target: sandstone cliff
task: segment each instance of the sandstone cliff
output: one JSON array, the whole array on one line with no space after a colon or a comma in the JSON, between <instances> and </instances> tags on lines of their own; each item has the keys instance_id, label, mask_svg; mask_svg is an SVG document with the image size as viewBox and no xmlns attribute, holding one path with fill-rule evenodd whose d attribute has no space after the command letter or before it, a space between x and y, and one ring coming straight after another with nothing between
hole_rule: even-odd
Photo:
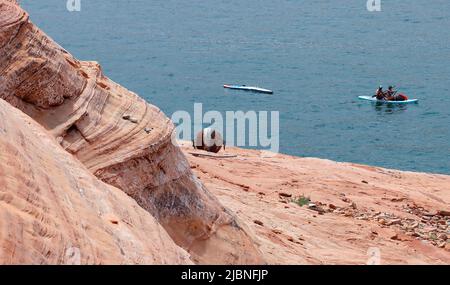
<instances>
[{"instance_id":1,"label":"sandstone cliff","mask_svg":"<svg viewBox=\"0 0 450 285\"><path fill-rule=\"evenodd\" d=\"M6 1L0 0L0 97L27 114L48 130L66 150L78 159L94 174L103 181L120 189L135 199L139 205L152 214L166 230L175 242L189 252L193 261L200 263L263 263L262 259L251 238L234 215L220 204L217 200L193 175L184 156L178 148L171 144L172 123L160 110L104 76L100 66L95 62L80 62L54 42L30 22L27 13L16 5Z\"/></svg>"},{"instance_id":2,"label":"sandstone cliff","mask_svg":"<svg viewBox=\"0 0 450 285\"><path fill-rule=\"evenodd\" d=\"M121 191L98 180L79 162L61 148L54 139L40 126L30 118L0 99L0 264L190 264L189 254L174 244L166 232L150 214L138 206L136 202Z\"/></svg>"},{"instance_id":3,"label":"sandstone cliff","mask_svg":"<svg viewBox=\"0 0 450 285\"><path fill-rule=\"evenodd\" d=\"M226 148L235 158L193 157L190 143L182 145L189 162L181 150L169 142L174 127L161 111L106 77L98 63L79 61L55 43L29 21L28 15L11 0L0 0L0 263L10 264L107 263L186 264L192 262L198 263L343 264L379 263L384 264L450 264L450 176L407 172L310 158L299 158L283 155L264 157L260 151Z\"/></svg>"}]
</instances>

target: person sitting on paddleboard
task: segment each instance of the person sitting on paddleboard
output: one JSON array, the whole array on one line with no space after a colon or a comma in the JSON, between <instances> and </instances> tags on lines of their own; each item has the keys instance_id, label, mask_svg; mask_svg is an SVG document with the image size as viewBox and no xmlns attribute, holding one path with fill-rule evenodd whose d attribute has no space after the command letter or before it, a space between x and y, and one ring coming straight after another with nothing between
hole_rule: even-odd
<instances>
[{"instance_id":1,"label":"person sitting on paddleboard","mask_svg":"<svg viewBox=\"0 0 450 285\"><path fill-rule=\"evenodd\" d=\"M386 95L389 99L390 98L394 97L397 92L398 91L395 91L393 86L389 86L387 92L386 90Z\"/></svg>"},{"instance_id":2,"label":"person sitting on paddleboard","mask_svg":"<svg viewBox=\"0 0 450 285\"><path fill-rule=\"evenodd\" d=\"M402 94L397 94L397 91L395 91L393 86L389 86L387 91L386 92L386 96L388 101L403 101L408 100L408 97Z\"/></svg>"},{"instance_id":3,"label":"person sitting on paddleboard","mask_svg":"<svg viewBox=\"0 0 450 285\"><path fill-rule=\"evenodd\" d=\"M374 97L378 98L376 99L379 100L385 100L386 96L385 92L383 91L383 87L380 85L378 89L376 91L375 95L371 96Z\"/></svg>"}]
</instances>

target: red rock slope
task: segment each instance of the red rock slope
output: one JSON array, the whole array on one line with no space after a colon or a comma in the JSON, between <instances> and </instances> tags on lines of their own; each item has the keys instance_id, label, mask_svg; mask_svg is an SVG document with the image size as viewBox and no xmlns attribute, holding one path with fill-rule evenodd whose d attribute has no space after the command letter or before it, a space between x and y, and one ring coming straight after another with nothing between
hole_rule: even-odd
<instances>
[{"instance_id":1,"label":"red rock slope","mask_svg":"<svg viewBox=\"0 0 450 285\"><path fill-rule=\"evenodd\" d=\"M89 170L106 183L121 189L135 199L139 205L156 217L176 243L189 251L194 261L198 263L259 263L263 261L251 238L233 214L221 205L218 201L193 175L182 152L169 141L174 127L169 119L157 108L148 104L141 98L105 77L96 62L80 62L54 42L30 22L26 13L16 5L0 0L0 97L23 111L47 129L65 149L81 161Z\"/></svg>"},{"instance_id":2,"label":"red rock slope","mask_svg":"<svg viewBox=\"0 0 450 285\"><path fill-rule=\"evenodd\" d=\"M227 152L238 157L224 159L192 156L191 143L184 143L184 150L196 175L219 199L222 203L232 210L249 225L267 262L274 264L366 264L374 261L379 253L381 264L450 264L450 176L397 171L374 167L310 158L301 158L282 155L266 158L260 151L227 148ZM301 207L291 200L301 201L302 196L311 200ZM308 207L309 202L315 204Z\"/></svg>"},{"instance_id":3,"label":"red rock slope","mask_svg":"<svg viewBox=\"0 0 450 285\"><path fill-rule=\"evenodd\" d=\"M138 206L136 202L121 191L98 180L83 165L62 149L46 131L29 117L0 99L0 264L190 264L189 255L175 244L164 230L150 214Z\"/></svg>"}]
</instances>

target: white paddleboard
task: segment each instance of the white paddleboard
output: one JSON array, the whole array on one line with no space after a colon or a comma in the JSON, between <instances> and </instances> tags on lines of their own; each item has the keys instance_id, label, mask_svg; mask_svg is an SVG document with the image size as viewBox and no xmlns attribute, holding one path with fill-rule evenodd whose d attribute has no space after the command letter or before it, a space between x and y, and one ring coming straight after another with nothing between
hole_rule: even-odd
<instances>
[{"instance_id":1,"label":"white paddleboard","mask_svg":"<svg viewBox=\"0 0 450 285\"><path fill-rule=\"evenodd\" d=\"M395 104L405 104L414 103L418 103L419 100L417 99L410 99L403 101L395 101L379 100L374 97L370 96L358 96L359 99L364 100L365 100L378 103Z\"/></svg>"},{"instance_id":2,"label":"white paddleboard","mask_svg":"<svg viewBox=\"0 0 450 285\"><path fill-rule=\"evenodd\" d=\"M224 88L238 90L248 91L260 93L273 94L273 91L271 90L258 87L242 85L224 85Z\"/></svg>"}]
</instances>

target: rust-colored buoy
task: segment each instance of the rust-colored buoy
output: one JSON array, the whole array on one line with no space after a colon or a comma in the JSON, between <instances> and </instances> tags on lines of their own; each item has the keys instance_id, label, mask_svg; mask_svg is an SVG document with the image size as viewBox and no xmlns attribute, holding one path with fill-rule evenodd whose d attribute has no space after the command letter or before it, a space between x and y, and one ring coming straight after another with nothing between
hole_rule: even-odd
<instances>
[{"instance_id":1,"label":"rust-colored buoy","mask_svg":"<svg viewBox=\"0 0 450 285\"><path fill-rule=\"evenodd\" d=\"M224 149L225 149L225 144L222 135L217 131L210 128L206 128L204 129L198 133L193 141L193 145L194 149L198 149L207 151L208 152L218 153L221 149L223 145Z\"/></svg>"}]
</instances>

